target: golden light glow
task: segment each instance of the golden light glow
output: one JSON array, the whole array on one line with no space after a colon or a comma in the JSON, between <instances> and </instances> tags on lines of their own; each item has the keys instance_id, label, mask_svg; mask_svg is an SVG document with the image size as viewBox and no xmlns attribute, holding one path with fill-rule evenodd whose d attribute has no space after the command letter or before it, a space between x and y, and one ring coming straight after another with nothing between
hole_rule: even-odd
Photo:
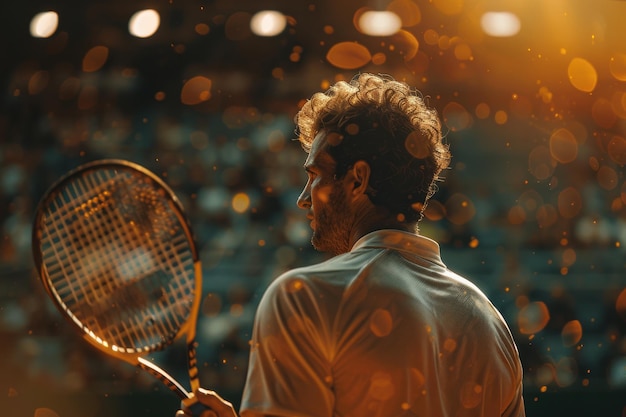
<instances>
[{"instance_id":1,"label":"golden light glow","mask_svg":"<svg viewBox=\"0 0 626 417\"><path fill-rule=\"evenodd\" d=\"M160 15L155 9L146 9L137 12L131 16L128 26L129 32L132 35L139 38L147 38L152 36L158 29L160 25Z\"/></svg>"},{"instance_id":2,"label":"golden light glow","mask_svg":"<svg viewBox=\"0 0 626 417\"><path fill-rule=\"evenodd\" d=\"M278 11L272 10L262 10L253 15L250 21L250 27L253 33L258 36L269 37L275 36L283 32L287 24L287 20L284 14Z\"/></svg>"},{"instance_id":3,"label":"golden light glow","mask_svg":"<svg viewBox=\"0 0 626 417\"><path fill-rule=\"evenodd\" d=\"M30 30L31 36L38 38L48 38L52 36L56 31L58 27L59 18L57 13L53 11L48 11L36 14L32 19L30 23Z\"/></svg>"},{"instance_id":4,"label":"golden light glow","mask_svg":"<svg viewBox=\"0 0 626 417\"><path fill-rule=\"evenodd\" d=\"M483 14L480 21L482 30L489 36L498 37L510 37L515 35L520 31L521 25L519 18L514 13L503 11L496 12L487 12Z\"/></svg>"},{"instance_id":5,"label":"golden light glow","mask_svg":"<svg viewBox=\"0 0 626 417\"><path fill-rule=\"evenodd\" d=\"M368 10L361 14L358 20L358 26L362 33L372 36L389 36L394 34L399 31L402 25L402 22L399 16L393 12L389 11L378 11Z\"/></svg>"}]
</instances>

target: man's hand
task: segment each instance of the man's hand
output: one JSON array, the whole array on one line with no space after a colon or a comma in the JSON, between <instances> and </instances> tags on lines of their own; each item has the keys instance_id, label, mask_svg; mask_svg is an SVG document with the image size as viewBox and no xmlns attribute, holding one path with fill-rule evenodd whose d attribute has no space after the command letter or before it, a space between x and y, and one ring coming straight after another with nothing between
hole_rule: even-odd
<instances>
[{"instance_id":1,"label":"man's hand","mask_svg":"<svg viewBox=\"0 0 626 417\"><path fill-rule=\"evenodd\" d=\"M184 407L176 412L175 417L238 417L231 403L220 397L216 392L200 388L194 394L198 401L190 407Z\"/></svg>"}]
</instances>

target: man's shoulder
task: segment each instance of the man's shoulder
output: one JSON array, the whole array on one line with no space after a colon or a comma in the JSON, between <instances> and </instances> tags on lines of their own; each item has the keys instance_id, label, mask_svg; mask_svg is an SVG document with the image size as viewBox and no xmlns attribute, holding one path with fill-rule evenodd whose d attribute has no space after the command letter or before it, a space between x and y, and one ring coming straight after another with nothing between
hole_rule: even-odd
<instances>
[{"instance_id":1,"label":"man's shoulder","mask_svg":"<svg viewBox=\"0 0 626 417\"><path fill-rule=\"evenodd\" d=\"M359 263L353 259L354 255L349 253L345 253L321 262L305 266L298 267L284 272L272 281L266 291L273 295L282 294L291 294L311 292L315 293L341 290L349 282L360 267Z\"/></svg>"}]
</instances>

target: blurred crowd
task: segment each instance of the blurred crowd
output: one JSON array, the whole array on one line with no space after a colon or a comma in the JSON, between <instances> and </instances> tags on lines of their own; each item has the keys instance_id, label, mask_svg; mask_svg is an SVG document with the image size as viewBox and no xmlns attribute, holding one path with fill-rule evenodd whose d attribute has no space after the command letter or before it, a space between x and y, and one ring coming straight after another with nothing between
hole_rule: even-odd
<instances>
[{"instance_id":1,"label":"blurred crowd","mask_svg":"<svg viewBox=\"0 0 626 417\"><path fill-rule=\"evenodd\" d=\"M156 381L124 364L105 358L79 339L46 298L33 265L31 251L31 225L37 201L57 177L82 163L99 158L123 158L142 164L164 178L180 198L190 218L201 254L204 284L198 332L202 384L217 390L237 404L245 377L251 325L257 301L268 283L284 270L324 259L309 246L309 225L295 203L305 179L302 169L304 154L294 137L292 115L265 113L253 107L230 108L222 113L199 114L178 118L158 113L136 120L118 116L107 124L93 120L93 115L77 119L68 117L30 117L20 125L20 117L33 110L9 106L9 111L0 117L5 136L0 145L0 367L0 384L9 398L18 397L33 383L59 393L76 393L101 389L109 395L125 392L153 391ZM626 391L626 276L625 272L626 216L591 195L580 213L571 219L556 220L543 229L532 220L516 221L515 206L531 212L550 198L550 190L528 186L507 190L507 181L492 175L481 177L480 166L484 158L463 148L480 133L471 129L448 138L457 162L440 188L422 224L420 232L441 242L444 261L453 269L466 275L487 293L511 325L522 358L529 401L539 401L543 393L554 391ZM186 378L180 351L168 351L156 356L184 382ZM583 194L598 192L592 178L587 180ZM622 185L621 202L626 207L626 192ZM503 173L508 179L514 170Z\"/></svg>"}]
</instances>

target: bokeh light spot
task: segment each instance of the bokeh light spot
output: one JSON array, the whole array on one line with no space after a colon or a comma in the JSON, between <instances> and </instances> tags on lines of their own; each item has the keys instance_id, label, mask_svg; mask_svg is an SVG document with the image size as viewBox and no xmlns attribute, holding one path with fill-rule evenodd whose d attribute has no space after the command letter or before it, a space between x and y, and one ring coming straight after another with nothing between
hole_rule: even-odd
<instances>
[{"instance_id":1,"label":"bokeh light spot","mask_svg":"<svg viewBox=\"0 0 626 417\"><path fill-rule=\"evenodd\" d=\"M508 119L508 114L503 110L497 110L494 116L494 121L499 125L503 125L507 123Z\"/></svg>"},{"instance_id":2,"label":"bokeh light spot","mask_svg":"<svg viewBox=\"0 0 626 417\"><path fill-rule=\"evenodd\" d=\"M369 324L371 332L378 337L384 337L390 334L393 327L393 320L391 314L388 310L384 309L378 308L371 315Z\"/></svg>"},{"instance_id":3,"label":"bokeh light spot","mask_svg":"<svg viewBox=\"0 0 626 417\"><path fill-rule=\"evenodd\" d=\"M535 302L530 302L521 308L518 314L517 320L519 331L523 334L528 334L526 335L534 334L544 329L550 319L549 311L545 303L541 301L537 301Z\"/></svg>"},{"instance_id":4,"label":"bokeh light spot","mask_svg":"<svg viewBox=\"0 0 626 417\"><path fill-rule=\"evenodd\" d=\"M556 209L553 205L549 204L544 204L537 209L536 214L536 218L539 228L547 228L553 225L557 222L558 218L558 213Z\"/></svg>"},{"instance_id":5,"label":"bokeh light spot","mask_svg":"<svg viewBox=\"0 0 626 417\"><path fill-rule=\"evenodd\" d=\"M421 22L421 11L417 3L411 0L392 0L387 7L387 10L394 13L401 18L401 22L403 27L409 27L417 25Z\"/></svg>"},{"instance_id":6,"label":"bokeh light spot","mask_svg":"<svg viewBox=\"0 0 626 417\"><path fill-rule=\"evenodd\" d=\"M210 26L208 24L204 23L199 23L195 25L194 29L196 33L203 36L209 34L210 30Z\"/></svg>"},{"instance_id":7,"label":"bokeh light spot","mask_svg":"<svg viewBox=\"0 0 626 417\"><path fill-rule=\"evenodd\" d=\"M388 373L382 372L377 372L372 375L368 395L373 399L379 401L386 401L393 397L395 390L392 378Z\"/></svg>"},{"instance_id":8,"label":"bokeh light spot","mask_svg":"<svg viewBox=\"0 0 626 417\"><path fill-rule=\"evenodd\" d=\"M456 350L457 346L457 342L455 339L451 338L447 338L444 342L443 347L444 350L450 353L454 352Z\"/></svg>"},{"instance_id":9,"label":"bokeh light spot","mask_svg":"<svg viewBox=\"0 0 626 417\"><path fill-rule=\"evenodd\" d=\"M515 225L523 224L526 220L526 211L522 206L518 205L513 205L509 210L507 215L507 219L510 224Z\"/></svg>"},{"instance_id":10,"label":"bokeh light spot","mask_svg":"<svg viewBox=\"0 0 626 417\"><path fill-rule=\"evenodd\" d=\"M415 57L419 49L419 42L415 36L411 33L405 30L400 30L391 37L389 43L393 50L402 55L405 61L409 61Z\"/></svg>"},{"instance_id":11,"label":"bokeh light spot","mask_svg":"<svg viewBox=\"0 0 626 417\"><path fill-rule=\"evenodd\" d=\"M95 46L88 51L85 55L82 62L82 68L84 72L94 72L99 70L106 62L108 57L109 51L108 47L102 46Z\"/></svg>"},{"instance_id":12,"label":"bokeh light spot","mask_svg":"<svg viewBox=\"0 0 626 417\"><path fill-rule=\"evenodd\" d=\"M607 145L607 151L611 159L618 164L622 166L626 165L626 139L620 136L616 136L611 139Z\"/></svg>"},{"instance_id":13,"label":"bokeh light spot","mask_svg":"<svg viewBox=\"0 0 626 417\"><path fill-rule=\"evenodd\" d=\"M472 117L470 113L465 109L465 107L457 102L449 102L444 108L442 112L443 120L446 125L451 131L455 132L460 131L467 128L471 126L472 121Z\"/></svg>"},{"instance_id":14,"label":"bokeh light spot","mask_svg":"<svg viewBox=\"0 0 626 417\"><path fill-rule=\"evenodd\" d=\"M561 216L569 219L573 218L579 214L582 208L582 198L579 191L573 187L568 187L559 193L558 198L558 209Z\"/></svg>"},{"instance_id":15,"label":"bokeh light spot","mask_svg":"<svg viewBox=\"0 0 626 417\"><path fill-rule=\"evenodd\" d=\"M617 53L610 57L609 68L611 75L615 78L620 81L626 81L626 54L622 53Z\"/></svg>"},{"instance_id":16,"label":"bokeh light spot","mask_svg":"<svg viewBox=\"0 0 626 417\"><path fill-rule=\"evenodd\" d=\"M34 95L38 94L45 89L48 84L50 77L48 71L36 71L30 78L28 84L28 90L29 94Z\"/></svg>"},{"instance_id":17,"label":"bokeh light spot","mask_svg":"<svg viewBox=\"0 0 626 417\"><path fill-rule=\"evenodd\" d=\"M34 417L60 417L58 413L57 413L53 410L49 408L36 408L34 412Z\"/></svg>"},{"instance_id":18,"label":"bokeh light spot","mask_svg":"<svg viewBox=\"0 0 626 417\"><path fill-rule=\"evenodd\" d=\"M618 173L611 167L606 165L602 165L596 174L598 185L602 188L606 190L611 190L615 188L618 184L619 178Z\"/></svg>"},{"instance_id":19,"label":"bokeh light spot","mask_svg":"<svg viewBox=\"0 0 626 417\"><path fill-rule=\"evenodd\" d=\"M577 57L571 60L567 70L570 83L577 89L583 92L592 92L595 88L598 80L598 76L595 67L590 62L583 58Z\"/></svg>"},{"instance_id":20,"label":"bokeh light spot","mask_svg":"<svg viewBox=\"0 0 626 417\"><path fill-rule=\"evenodd\" d=\"M214 317L218 315L222 310L223 304L222 297L218 293L214 293L210 292L203 299L201 307L201 311L204 316L210 317Z\"/></svg>"},{"instance_id":21,"label":"bokeh light spot","mask_svg":"<svg viewBox=\"0 0 626 417\"><path fill-rule=\"evenodd\" d=\"M578 144L573 134L567 128L560 128L553 132L549 140L550 155L559 162L564 163L569 163L574 161L578 154Z\"/></svg>"},{"instance_id":22,"label":"bokeh light spot","mask_svg":"<svg viewBox=\"0 0 626 417\"><path fill-rule=\"evenodd\" d=\"M413 131L407 137L405 141L405 147L410 154L414 157L418 159L424 159L430 154L429 145L428 141L421 136L419 132Z\"/></svg>"},{"instance_id":23,"label":"bokeh light spot","mask_svg":"<svg viewBox=\"0 0 626 417\"><path fill-rule=\"evenodd\" d=\"M569 267L573 265L576 261L577 255L576 257L576 252L575 250L571 248L566 248L568 249L565 249L562 255L562 265L566 267Z\"/></svg>"},{"instance_id":24,"label":"bokeh light spot","mask_svg":"<svg viewBox=\"0 0 626 417\"><path fill-rule=\"evenodd\" d=\"M595 123L599 126L605 129L610 129L616 122L618 118L614 111L611 103L608 99L604 98L598 98L593 104L591 110L591 114Z\"/></svg>"},{"instance_id":25,"label":"bokeh light spot","mask_svg":"<svg viewBox=\"0 0 626 417\"><path fill-rule=\"evenodd\" d=\"M203 76L195 76L187 81L183 86L181 93L181 103L188 105L193 105L201 103L210 99L211 95L211 88L212 84L211 80Z\"/></svg>"},{"instance_id":26,"label":"bokeh light spot","mask_svg":"<svg viewBox=\"0 0 626 417\"><path fill-rule=\"evenodd\" d=\"M489 117L490 113L490 106L486 103L482 102L477 105L475 109L475 115L480 119L486 119Z\"/></svg>"},{"instance_id":27,"label":"bokeh light spot","mask_svg":"<svg viewBox=\"0 0 626 417\"><path fill-rule=\"evenodd\" d=\"M626 119L626 92L617 90L619 91L614 91L612 95L610 100L612 109L617 116L622 119Z\"/></svg>"},{"instance_id":28,"label":"bokeh light spot","mask_svg":"<svg viewBox=\"0 0 626 417\"><path fill-rule=\"evenodd\" d=\"M442 219L446 216L446 211L445 207L441 202L437 200L431 199L425 209L424 214L427 219L431 221L438 221Z\"/></svg>"},{"instance_id":29,"label":"bokeh light spot","mask_svg":"<svg viewBox=\"0 0 626 417\"><path fill-rule=\"evenodd\" d=\"M253 33L259 36L270 37L280 34L285 28L287 24L287 19L281 12L273 10L262 10L253 15L250 21L250 27Z\"/></svg>"},{"instance_id":30,"label":"bokeh light spot","mask_svg":"<svg viewBox=\"0 0 626 417\"><path fill-rule=\"evenodd\" d=\"M367 35L374 36L389 36L394 34L399 31L402 25L402 21L398 15L389 11L380 11L368 10L360 15L358 21L358 25L361 32Z\"/></svg>"},{"instance_id":31,"label":"bokeh light spot","mask_svg":"<svg viewBox=\"0 0 626 417\"><path fill-rule=\"evenodd\" d=\"M488 35L495 37L510 37L516 35L520 30L521 24L519 18L514 13L508 12L501 11L497 12L487 12L482 15L480 21L482 30Z\"/></svg>"},{"instance_id":32,"label":"bokeh light spot","mask_svg":"<svg viewBox=\"0 0 626 417\"><path fill-rule=\"evenodd\" d=\"M439 41L439 36L438 32L432 29L427 29L424 33L424 42L428 45L438 45Z\"/></svg>"},{"instance_id":33,"label":"bokeh light spot","mask_svg":"<svg viewBox=\"0 0 626 417\"><path fill-rule=\"evenodd\" d=\"M289 293L295 293L300 291L305 287L304 283L302 279L293 279L288 282L287 288L286 288Z\"/></svg>"},{"instance_id":34,"label":"bokeh light spot","mask_svg":"<svg viewBox=\"0 0 626 417\"><path fill-rule=\"evenodd\" d=\"M238 41L244 40L250 37L252 33L250 26L252 16L246 12L236 12L228 17L224 26L225 35L229 40Z\"/></svg>"},{"instance_id":35,"label":"bokeh light spot","mask_svg":"<svg viewBox=\"0 0 626 417\"><path fill-rule=\"evenodd\" d=\"M563 328L561 332L562 341L565 346L573 346L579 343L582 338L583 329L579 320L573 320L566 323Z\"/></svg>"},{"instance_id":36,"label":"bokeh light spot","mask_svg":"<svg viewBox=\"0 0 626 417\"><path fill-rule=\"evenodd\" d=\"M461 388L460 397L461 403L465 409L471 409L477 407L481 403L482 399L482 386L471 381L467 381Z\"/></svg>"},{"instance_id":37,"label":"bokeh light spot","mask_svg":"<svg viewBox=\"0 0 626 417\"><path fill-rule=\"evenodd\" d=\"M470 46L466 43L463 42L456 45L455 44L454 50L454 54L456 59L460 61L468 61L473 59L472 51Z\"/></svg>"},{"instance_id":38,"label":"bokeh light spot","mask_svg":"<svg viewBox=\"0 0 626 417\"><path fill-rule=\"evenodd\" d=\"M537 180L544 180L550 178L554 171L556 163L552 157L549 148L543 145L539 145L530 152L528 161L529 167L529 171Z\"/></svg>"},{"instance_id":39,"label":"bokeh light spot","mask_svg":"<svg viewBox=\"0 0 626 417\"><path fill-rule=\"evenodd\" d=\"M249 209L250 205L250 197L245 193L241 192L235 194L232 199L231 205L234 211L238 213L244 213Z\"/></svg>"},{"instance_id":40,"label":"bokeh light spot","mask_svg":"<svg viewBox=\"0 0 626 417\"><path fill-rule=\"evenodd\" d=\"M129 33L134 36L140 38L147 38L153 35L158 29L160 25L160 16L158 12L152 9L146 9L137 12L130 17L128 27Z\"/></svg>"},{"instance_id":41,"label":"bokeh light spot","mask_svg":"<svg viewBox=\"0 0 626 417\"><path fill-rule=\"evenodd\" d=\"M371 60L371 55L369 50L364 46L355 42L341 42L332 46L327 53L326 57L329 63L337 68L346 69L356 69L365 65Z\"/></svg>"},{"instance_id":42,"label":"bokeh light spot","mask_svg":"<svg viewBox=\"0 0 626 417\"><path fill-rule=\"evenodd\" d=\"M476 212L475 206L468 197L460 193L455 193L446 201L445 206L448 221L456 225L462 225L468 223L474 216Z\"/></svg>"},{"instance_id":43,"label":"bokeh light spot","mask_svg":"<svg viewBox=\"0 0 626 417\"><path fill-rule=\"evenodd\" d=\"M380 52L379 53L375 53L372 57L372 63L376 65L382 65L386 62L387 58L385 54Z\"/></svg>"},{"instance_id":44,"label":"bokeh light spot","mask_svg":"<svg viewBox=\"0 0 626 417\"><path fill-rule=\"evenodd\" d=\"M57 12L52 11L37 13L33 18L30 23L30 30L31 36L38 38L48 38L52 36L56 31L58 27L58 22L59 20Z\"/></svg>"},{"instance_id":45,"label":"bokeh light spot","mask_svg":"<svg viewBox=\"0 0 626 417\"><path fill-rule=\"evenodd\" d=\"M541 86L538 91L538 94L541 99L543 103L548 103L552 102L553 97L553 93L552 92L549 88L545 86Z\"/></svg>"}]
</instances>

